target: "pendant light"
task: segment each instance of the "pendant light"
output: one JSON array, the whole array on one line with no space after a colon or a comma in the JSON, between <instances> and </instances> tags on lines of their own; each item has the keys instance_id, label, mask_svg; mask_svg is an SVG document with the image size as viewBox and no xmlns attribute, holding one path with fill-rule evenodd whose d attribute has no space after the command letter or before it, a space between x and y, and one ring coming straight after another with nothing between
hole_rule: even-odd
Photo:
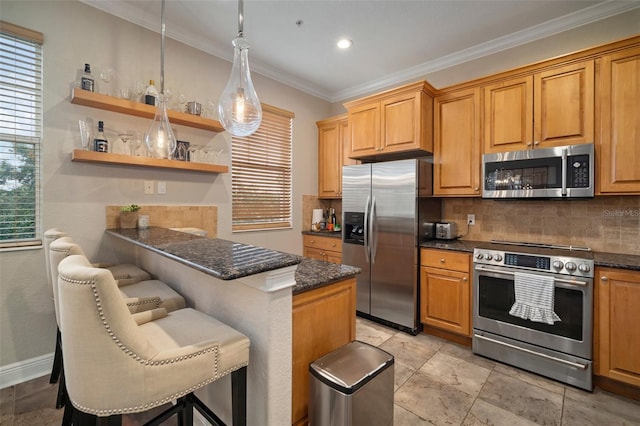
<instances>
[{"instance_id":1,"label":"pendant light","mask_svg":"<svg viewBox=\"0 0 640 426\"><path fill-rule=\"evenodd\" d=\"M251 78L248 60L249 43L243 38L243 0L239 0L238 6L238 33L232 44L234 48L234 59L230 77L219 99L218 108L219 118L224 129L234 136L249 136L259 128L262 118L262 112L261 105L253 85Z\"/></svg>"},{"instance_id":2,"label":"pendant light","mask_svg":"<svg viewBox=\"0 0 640 426\"><path fill-rule=\"evenodd\" d=\"M164 18L165 6L165 0L162 0L161 11L161 57L160 80L160 93L156 100L156 112L152 122L144 137L144 142L151 156L157 158L172 159L177 144L175 135L172 130L168 117L167 110L167 98L164 93L164 61L165 39L165 22Z\"/></svg>"}]
</instances>

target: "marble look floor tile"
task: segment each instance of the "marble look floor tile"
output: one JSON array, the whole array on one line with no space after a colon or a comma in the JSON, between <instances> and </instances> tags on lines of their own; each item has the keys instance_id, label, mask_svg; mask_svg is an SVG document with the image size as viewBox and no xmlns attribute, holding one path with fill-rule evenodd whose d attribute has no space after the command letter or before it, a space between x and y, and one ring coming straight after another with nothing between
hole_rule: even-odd
<instances>
[{"instance_id":1,"label":"marble look floor tile","mask_svg":"<svg viewBox=\"0 0 640 426\"><path fill-rule=\"evenodd\" d=\"M610 410L599 407L586 403L577 401L570 398L565 398L562 419L562 426L599 426L603 425L612 426L623 426L640 425L640 421L634 421L618 415Z\"/></svg>"},{"instance_id":2,"label":"marble look floor tile","mask_svg":"<svg viewBox=\"0 0 640 426\"><path fill-rule=\"evenodd\" d=\"M477 355L472 352L470 347L457 344L453 342L445 342L439 350L439 352L447 354L482 367L489 369L493 369L496 365L496 361Z\"/></svg>"},{"instance_id":3,"label":"marble look floor tile","mask_svg":"<svg viewBox=\"0 0 640 426\"><path fill-rule=\"evenodd\" d=\"M564 394L565 385L559 382L515 367L500 363L496 363L494 371L508 376L513 377L530 384L558 394Z\"/></svg>"},{"instance_id":4,"label":"marble look floor tile","mask_svg":"<svg viewBox=\"0 0 640 426\"><path fill-rule=\"evenodd\" d=\"M559 425L561 420L563 400L563 394L556 393L531 384L521 380L517 377L504 375L494 370L489 376L478 397L491 404L514 413L519 416L539 424L548 425Z\"/></svg>"},{"instance_id":5,"label":"marble look floor tile","mask_svg":"<svg viewBox=\"0 0 640 426\"><path fill-rule=\"evenodd\" d=\"M491 372L491 370L449 355L439 351L433 356L420 368L419 372L428 376L435 380L448 385L475 398L479 393L487 378Z\"/></svg>"},{"instance_id":6,"label":"marble look floor tile","mask_svg":"<svg viewBox=\"0 0 640 426\"><path fill-rule=\"evenodd\" d=\"M375 346L379 346L390 338L395 334L394 330L388 328L367 320L359 318L356 322L356 339Z\"/></svg>"},{"instance_id":7,"label":"marble look floor tile","mask_svg":"<svg viewBox=\"0 0 640 426\"><path fill-rule=\"evenodd\" d=\"M394 405L394 426L418 426L429 425L430 423L411 412L397 405Z\"/></svg>"},{"instance_id":8,"label":"marble look floor tile","mask_svg":"<svg viewBox=\"0 0 640 426\"><path fill-rule=\"evenodd\" d=\"M408 380L415 372L415 370L400 363L394 363L394 392Z\"/></svg>"},{"instance_id":9,"label":"marble look floor tile","mask_svg":"<svg viewBox=\"0 0 640 426\"><path fill-rule=\"evenodd\" d=\"M414 370L419 368L441 347L443 343L440 339L422 334L423 335L413 336L401 332L396 334L379 346L382 349L394 355L396 363L400 363Z\"/></svg>"},{"instance_id":10,"label":"marble look floor tile","mask_svg":"<svg viewBox=\"0 0 640 426\"><path fill-rule=\"evenodd\" d=\"M474 403L469 413L462 423L465 426L478 426L482 425L501 426L534 426L537 424L521 417L520 417L513 413L491 404L481 399L477 399Z\"/></svg>"},{"instance_id":11,"label":"marble look floor tile","mask_svg":"<svg viewBox=\"0 0 640 426\"><path fill-rule=\"evenodd\" d=\"M460 425L474 402L474 397L453 387L437 381L417 371L395 394L395 403L399 406L426 420L429 424L440 425Z\"/></svg>"},{"instance_id":12,"label":"marble look floor tile","mask_svg":"<svg viewBox=\"0 0 640 426\"><path fill-rule=\"evenodd\" d=\"M633 400L612 394L597 387L593 393L570 387L567 387L565 394L565 407L568 406L570 410L565 410L566 416L563 414L563 424L566 417L567 422L571 422L574 417L580 418L580 413L589 412L597 413L598 416L605 415L611 415L616 419L625 419L626 424L636 424L640 425L640 401ZM566 423L569 424L577 424L575 423Z\"/></svg>"}]
</instances>

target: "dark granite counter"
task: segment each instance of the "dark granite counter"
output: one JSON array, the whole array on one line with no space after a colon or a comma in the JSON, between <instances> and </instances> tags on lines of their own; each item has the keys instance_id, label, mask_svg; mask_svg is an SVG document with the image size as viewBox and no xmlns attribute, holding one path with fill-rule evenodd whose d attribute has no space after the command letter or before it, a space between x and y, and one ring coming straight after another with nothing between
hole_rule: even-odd
<instances>
[{"instance_id":1,"label":"dark granite counter","mask_svg":"<svg viewBox=\"0 0 640 426\"><path fill-rule=\"evenodd\" d=\"M301 257L260 247L219 239L208 238L157 227L151 227L145 230L131 229L108 229L107 233L167 257L222 280L231 280L272 270L299 264Z\"/></svg>"},{"instance_id":2,"label":"dark granite counter","mask_svg":"<svg viewBox=\"0 0 640 426\"><path fill-rule=\"evenodd\" d=\"M595 266L609 267L623 269L640 271L640 255L623 254L600 252L594 251L593 254ZM474 248L491 249L491 242L460 240L431 240L421 244L420 247L459 251L464 252L473 252Z\"/></svg>"},{"instance_id":3,"label":"dark granite counter","mask_svg":"<svg viewBox=\"0 0 640 426\"><path fill-rule=\"evenodd\" d=\"M303 236L304 235L310 235L322 237L341 238L341 231L302 231Z\"/></svg>"},{"instance_id":4,"label":"dark granite counter","mask_svg":"<svg viewBox=\"0 0 640 426\"><path fill-rule=\"evenodd\" d=\"M157 227L151 227L147 230L129 229L110 229L105 232L109 234L155 252L223 280L229 280L298 264L295 274L296 285L292 288L294 294L306 291L352 277L361 272L359 268L311 259L255 246L237 243L226 240L209 238Z\"/></svg>"},{"instance_id":5,"label":"dark granite counter","mask_svg":"<svg viewBox=\"0 0 640 426\"><path fill-rule=\"evenodd\" d=\"M293 288L293 294L301 293L306 291L352 277L360 273L361 269L356 267L345 265L336 264L308 258L303 258L297 269L295 275L296 284Z\"/></svg>"}]
</instances>

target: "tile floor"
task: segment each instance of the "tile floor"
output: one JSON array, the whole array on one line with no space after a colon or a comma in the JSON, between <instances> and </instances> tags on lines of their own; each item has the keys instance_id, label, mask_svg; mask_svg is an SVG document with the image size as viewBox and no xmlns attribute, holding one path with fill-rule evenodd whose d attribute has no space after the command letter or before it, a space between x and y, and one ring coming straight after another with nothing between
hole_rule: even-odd
<instances>
[{"instance_id":1,"label":"tile floor","mask_svg":"<svg viewBox=\"0 0 640 426\"><path fill-rule=\"evenodd\" d=\"M598 389L590 393L474 355L468 348L428 335L411 336L359 318L357 322L357 338L386 350L395 356L395 426L440 425L599 425L640 425L640 402L620 397ZM48 384L48 375L22 384L0 390L0 426L59 426L63 410L54 409L57 386ZM126 426L142 424L141 416L127 416L123 422Z\"/></svg>"}]
</instances>

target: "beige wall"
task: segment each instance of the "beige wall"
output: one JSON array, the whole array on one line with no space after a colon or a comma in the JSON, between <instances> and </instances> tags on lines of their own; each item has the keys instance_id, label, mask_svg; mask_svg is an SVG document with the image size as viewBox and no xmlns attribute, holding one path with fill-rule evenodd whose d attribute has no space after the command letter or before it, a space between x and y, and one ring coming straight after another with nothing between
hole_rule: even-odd
<instances>
[{"instance_id":1,"label":"beige wall","mask_svg":"<svg viewBox=\"0 0 640 426\"><path fill-rule=\"evenodd\" d=\"M183 204L188 205L212 205L218 208L218 237L255 244L301 255L302 194L315 194L317 189L317 137L315 122L329 115L329 103L254 74L254 84L262 102L294 112L293 183L293 230L231 234L230 174L217 175L77 163L70 162L70 151L79 145L77 119L88 117L104 121L108 138L113 142L119 131L131 129L144 133L150 120L69 104L70 88L82 64L90 63L96 71L103 65L114 64L121 85L129 85L138 80L159 79L160 35L154 33L76 1L2 1L2 19L43 33L45 38L44 51L44 131L42 157L43 212L43 228L61 227L70 233L93 259L113 262L117 256L102 240L105 227L105 206L135 203L143 205ZM46 281L43 249L0 253L0 366L52 353L54 348L55 323L50 289ZM230 63L167 39L165 59L166 87L204 103L218 98L228 78ZM212 146L224 150L219 163L230 164L229 141L226 134L215 136L209 132L174 125L179 139ZM143 195L143 180L166 181L167 195Z\"/></svg>"}]
</instances>

